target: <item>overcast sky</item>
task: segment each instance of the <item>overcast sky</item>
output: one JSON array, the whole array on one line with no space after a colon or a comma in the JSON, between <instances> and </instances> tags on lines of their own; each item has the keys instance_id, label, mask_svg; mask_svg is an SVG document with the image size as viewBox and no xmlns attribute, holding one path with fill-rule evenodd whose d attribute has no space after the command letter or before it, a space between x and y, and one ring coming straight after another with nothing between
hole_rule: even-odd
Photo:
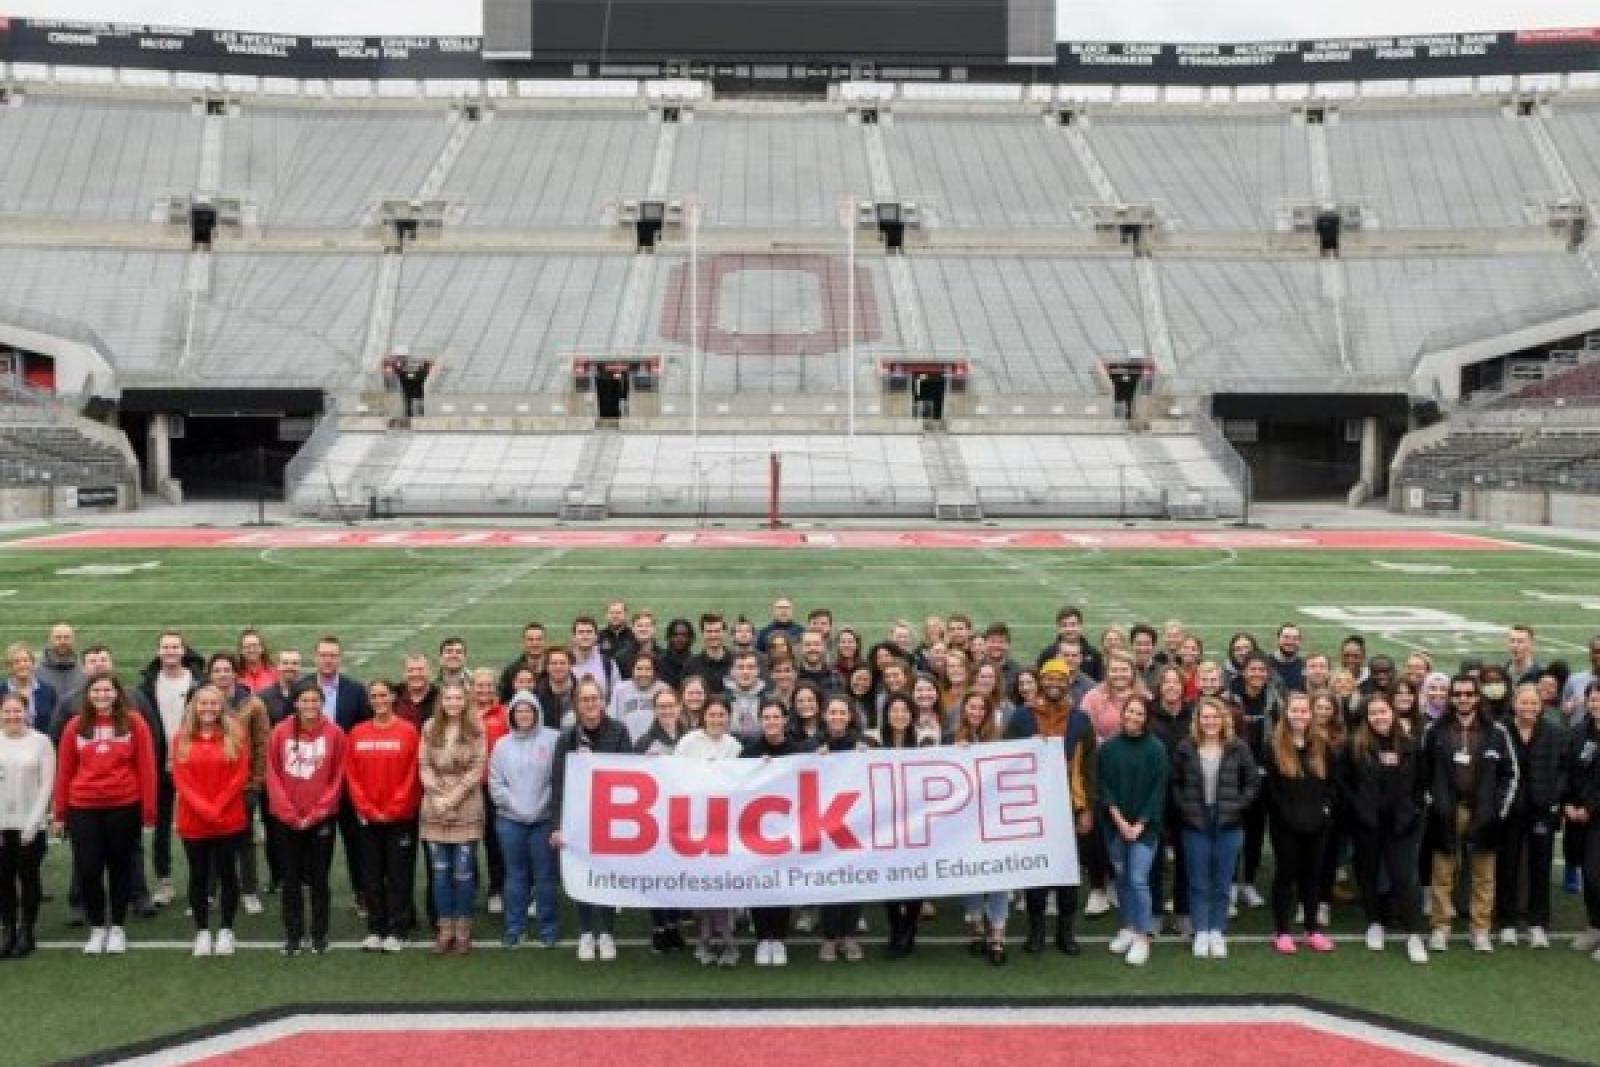
<instances>
[{"instance_id":1,"label":"overcast sky","mask_svg":"<svg viewBox=\"0 0 1600 1067\"><path fill-rule=\"evenodd\" d=\"M1057 0L1059 39L1199 41L1406 34L1433 31L1471 31L1600 25L1600 3L1590 0L1348 0L1338 4L1304 3L1294 0L1126 0L1110 4L1097 0ZM95 0L0 0L0 11L17 16L174 24L208 28L264 30L298 34L433 35L477 35L481 29L481 0Z\"/></svg>"}]
</instances>

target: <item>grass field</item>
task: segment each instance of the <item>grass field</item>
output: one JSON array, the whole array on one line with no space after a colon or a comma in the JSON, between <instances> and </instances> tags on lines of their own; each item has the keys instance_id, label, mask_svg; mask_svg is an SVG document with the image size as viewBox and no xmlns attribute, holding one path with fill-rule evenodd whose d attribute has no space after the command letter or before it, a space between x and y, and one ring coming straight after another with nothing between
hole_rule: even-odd
<instances>
[{"instance_id":1,"label":"grass field","mask_svg":"<svg viewBox=\"0 0 1600 1067\"><path fill-rule=\"evenodd\" d=\"M1047 640L1055 608L1069 602L1085 607L1091 632L1111 623L1182 618L1217 652L1235 629L1267 636L1285 619L1302 623L1308 648L1332 650L1343 633L1362 629L1379 650L1433 649L1449 665L1466 653L1503 657L1505 626L1526 621L1538 628L1540 655L1583 662L1582 644L1600 629L1600 551L1568 546L1464 552L1197 549L1177 552L968 549L958 551L457 549L251 549L60 551L0 545L0 641L40 642L49 623L65 617L79 627L80 641L109 643L126 674L149 659L158 628L176 624L202 650L230 646L242 626L260 626L273 646L305 647L324 631L342 634L353 674L396 673L404 651L432 651L447 633L466 637L473 662L498 667L516 652L521 624L536 618L558 630L578 612L599 613L613 596L655 609L659 620L712 608L762 618L774 594L792 595L801 610L824 604L873 641L895 620L963 609L980 621L1008 619L1026 658ZM850 1004L893 995L969 996L1301 993L1555 1055L1600 1062L1589 1003L1600 968L1565 948L1473 958L1460 947L1425 969L1408 967L1397 949L1378 957L1350 944L1330 958L1279 960L1260 944L1241 945L1227 964L1196 962L1175 942L1159 945L1151 967L1134 972L1093 944L1079 960L1015 958L1003 971L982 966L954 944L928 944L913 961L822 966L801 949L785 972L704 972L682 958L662 960L629 948L617 966L579 968L569 952L484 952L471 961L430 959L420 952L376 960L353 952L289 961L255 950L230 960L193 961L177 950L136 951L125 959L86 960L65 949L48 950L25 964L0 964L0 985L27 1007L0 1022L5 1062L21 1065L60 1059L282 1003L364 1000L396 1002L585 1000L597 1003L663 998L837 997ZM78 939L64 926L65 848L51 851L48 885L57 892L40 931L50 942ZM180 905L152 921L132 920L134 943L187 938ZM239 923L243 939L267 942L279 933L271 901L267 915ZM1558 894L1556 929L1569 933L1580 923L1575 899ZM346 893L339 892L337 939L357 934ZM1240 922L1241 935L1264 934L1266 917L1252 911ZM1112 933L1110 919L1084 923L1089 935ZM1355 909L1344 909L1338 929L1355 932ZM953 934L948 906L935 933ZM479 925L493 939L498 922Z\"/></svg>"}]
</instances>

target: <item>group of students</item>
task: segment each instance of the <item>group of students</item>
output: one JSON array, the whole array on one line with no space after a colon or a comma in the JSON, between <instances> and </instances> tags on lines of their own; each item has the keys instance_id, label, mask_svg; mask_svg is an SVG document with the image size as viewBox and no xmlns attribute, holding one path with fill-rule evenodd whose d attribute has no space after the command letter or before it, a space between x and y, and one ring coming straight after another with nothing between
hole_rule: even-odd
<instances>
[{"instance_id":1,"label":"group of students","mask_svg":"<svg viewBox=\"0 0 1600 1067\"><path fill-rule=\"evenodd\" d=\"M1582 889L1588 924L1573 945L1600 954L1600 730L1600 635L1582 669L1536 663L1530 627L1511 628L1506 664L1470 661L1448 676L1417 652L1399 665L1348 637L1338 657L1302 653L1299 627L1286 623L1268 651L1251 634L1234 634L1220 663L1205 658L1203 640L1180 623L1107 629L1092 643L1077 608L1057 612L1057 632L1030 669L1014 659L1005 623L978 631L964 614L896 626L873 646L819 608L801 624L782 597L764 627L708 612L697 621L673 619L658 645L653 614L610 603L603 623L583 616L558 646L539 623L524 628L522 653L501 671L469 668L465 641L447 637L434 665L422 654L406 655L400 679L359 682L343 673L339 638L319 639L308 672L297 649L271 654L261 633L247 629L235 649L200 658L177 631L164 631L137 686L124 686L104 645L78 651L71 625L53 626L42 655L13 644L0 694L0 958L24 957L35 949L48 837L71 841L69 905L89 928L85 954L125 953L127 912L171 903L171 832L186 853L195 956L232 955L238 910L261 911L254 825L266 823L267 892L280 892L285 955L329 951L331 865L340 840L371 952L401 952L418 926L413 885L419 850L425 854L426 917L435 954L470 954L484 852L489 913L502 916L502 944L554 946L560 937L557 858L566 757L579 751L718 760L1043 738L1065 761L1090 916L1121 913L1110 947L1135 967L1148 961L1169 876L1173 912L1161 931L1188 938L1196 958L1225 959L1230 916L1268 903L1255 888L1266 843L1275 857L1270 892L1274 951L1326 953L1337 870L1349 866L1374 952L1398 931L1413 963L1446 949L1460 907L1475 951L1519 943L1548 948L1555 840L1564 839L1570 889ZM819 934L822 961L862 959L863 905L839 902L816 909L752 908L756 965L784 966L791 931ZM739 963L736 911L650 911L653 951L688 950L683 926L697 923L694 957L707 966ZM1024 951L1043 952L1055 913L1054 946L1076 955L1077 885L1023 890ZM1003 965L1014 893L994 892L959 900L972 954ZM615 909L576 902L579 960L615 960ZM929 901L886 901L889 954L910 955ZM156 885L146 885L143 845L148 828Z\"/></svg>"}]
</instances>

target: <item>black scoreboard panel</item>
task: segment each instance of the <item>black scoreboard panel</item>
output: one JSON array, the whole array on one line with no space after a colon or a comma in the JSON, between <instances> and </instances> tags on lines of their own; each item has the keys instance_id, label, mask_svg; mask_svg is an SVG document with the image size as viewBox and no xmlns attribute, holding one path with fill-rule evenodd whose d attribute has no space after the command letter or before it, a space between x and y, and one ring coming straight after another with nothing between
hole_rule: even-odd
<instances>
[{"instance_id":1,"label":"black scoreboard panel","mask_svg":"<svg viewBox=\"0 0 1600 1067\"><path fill-rule=\"evenodd\" d=\"M531 4L531 48L534 60L574 59L624 61L630 59L758 59L893 58L913 59L966 58L1004 63L1008 56L1008 14L1018 0L521 0ZM1054 20L1052 5L1045 40L1054 41ZM485 40L486 51L494 51L494 41Z\"/></svg>"}]
</instances>

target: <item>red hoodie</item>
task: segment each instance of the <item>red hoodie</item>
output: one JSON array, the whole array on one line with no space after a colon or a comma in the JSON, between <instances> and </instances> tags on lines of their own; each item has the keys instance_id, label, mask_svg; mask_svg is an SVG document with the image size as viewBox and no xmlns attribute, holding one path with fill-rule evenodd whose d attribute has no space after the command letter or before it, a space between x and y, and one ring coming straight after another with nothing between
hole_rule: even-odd
<instances>
[{"instance_id":1,"label":"red hoodie","mask_svg":"<svg viewBox=\"0 0 1600 1067\"><path fill-rule=\"evenodd\" d=\"M248 738L241 738L238 751L233 759L228 759L222 734L193 737L183 758L178 758L178 744L173 745L172 773L177 803L176 825L179 838L190 841L231 836L242 832L247 826L244 791L249 778L251 764Z\"/></svg>"},{"instance_id":2,"label":"red hoodie","mask_svg":"<svg viewBox=\"0 0 1600 1067\"><path fill-rule=\"evenodd\" d=\"M338 726L322 717L309 729L301 727L299 714L293 714L274 727L269 741L267 783L270 814L293 829L301 829L332 817L338 810L342 792L346 737Z\"/></svg>"},{"instance_id":3,"label":"red hoodie","mask_svg":"<svg viewBox=\"0 0 1600 1067\"><path fill-rule=\"evenodd\" d=\"M397 716L385 727L371 719L354 727L349 736L345 775L351 801L360 817L370 822L389 823L408 821L416 817L422 793L418 767L419 731L411 723Z\"/></svg>"},{"instance_id":4,"label":"red hoodie","mask_svg":"<svg viewBox=\"0 0 1600 1067\"><path fill-rule=\"evenodd\" d=\"M54 794L54 818L64 822L71 810L100 810L139 804L143 826L152 827L156 824L156 763L152 735L142 716L130 710L127 715L128 732L119 736L112 732L110 716L100 716L92 738L79 736L80 715L70 719L62 735Z\"/></svg>"},{"instance_id":5,"label":"red hoodie","mask_svg":"<svg viewBox=\"0 0 1600 1067\"><path fill-rule=\"evenodd\" d=\"M482 712L481 719L486 741L485 758L492 756L495 745L510 732L507 711L504 705L497 703Z\"/></svg>"}]
</instances>

